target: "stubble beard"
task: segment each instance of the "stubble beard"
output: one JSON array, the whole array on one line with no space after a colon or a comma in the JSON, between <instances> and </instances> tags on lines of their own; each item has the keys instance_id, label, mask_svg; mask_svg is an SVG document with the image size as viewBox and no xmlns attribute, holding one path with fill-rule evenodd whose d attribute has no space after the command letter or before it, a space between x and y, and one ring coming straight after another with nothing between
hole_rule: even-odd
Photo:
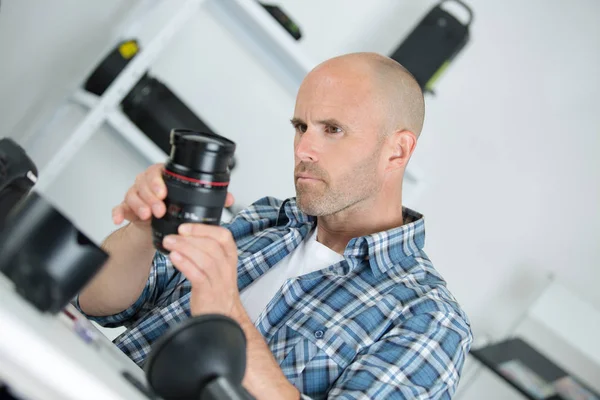
<instances>
[{"instance_id":1,"label":"stubble beard","mask_svg":"<svg viewBox=\"0 0 600 400\"><path fill-rule=\"evenodd\" d=\"M377 162L380 151L375 151L372 155L346 173L336 183L329 180L306 183L295 181L296 193L296 201L299 208L303 213L313 216L326 216L339 213L375 195L380 189L381 183L377 173ZM297 169L304 172L318 171L317 167L302 166L302 162ZM322 172L318 177L323 177Z\"/></svg>"}]
</instances>

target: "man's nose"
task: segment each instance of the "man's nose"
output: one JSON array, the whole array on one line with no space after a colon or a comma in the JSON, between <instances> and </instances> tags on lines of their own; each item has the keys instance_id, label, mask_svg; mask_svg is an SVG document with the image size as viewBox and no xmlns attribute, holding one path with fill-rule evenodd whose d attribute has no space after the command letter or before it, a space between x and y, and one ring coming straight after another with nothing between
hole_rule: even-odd
<instances>
[{"instance_id":1,"label":"man's nose","mask_svg":"<svg viewBox=\"0 0 600 400\"><path fill-rule=\"evenodd\" d=\"M295 152L296 158L301 161L310 162L318 162L318 145L317 141L316 134L309 129L299 137L296 141Z\"/></svg>"}]
</instances>

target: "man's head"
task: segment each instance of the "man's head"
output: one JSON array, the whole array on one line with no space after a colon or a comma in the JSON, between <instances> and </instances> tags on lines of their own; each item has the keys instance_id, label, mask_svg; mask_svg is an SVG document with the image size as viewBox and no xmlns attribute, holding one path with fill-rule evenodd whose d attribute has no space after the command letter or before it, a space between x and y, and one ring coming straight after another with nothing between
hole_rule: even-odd
<instances>
[{"instance_id":1,"label":"man's head","mask_svg":"<svg viewBox=\"0 0 600 400\"><path fill-rule=\"evenodd\" d=\"M423 126L424 104L422 91L410 73L399 64L389 58L373 53L355 53L333 58L319 65L306 76L299 90L292 124L295 129L295 183L298 206L306 213L318 216L331 215L369 199L375 200L391 193L401 193L401 184L404 171Z\"/></svg>"}]
</instances>

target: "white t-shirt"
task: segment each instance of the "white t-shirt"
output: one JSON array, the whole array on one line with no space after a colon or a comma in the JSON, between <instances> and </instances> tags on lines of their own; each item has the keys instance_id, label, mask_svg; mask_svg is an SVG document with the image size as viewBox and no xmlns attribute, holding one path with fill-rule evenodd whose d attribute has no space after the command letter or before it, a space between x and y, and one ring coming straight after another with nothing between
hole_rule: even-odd
<instances>
[{"instance_id":1,"label":"white t-shirt","mask_svg":"<svg viewBox=\"0 0 600 400\"><path fill-rule=\"evenodd\" d=\"M325 268L342 260L345 258L317 241L317 229L314 229L291 253L280 261L269 270L241 292L240 297L243 305L251 320L255 322L257 318L277 292L282 287L286 280Z\"/></svg>"}]
</instances>

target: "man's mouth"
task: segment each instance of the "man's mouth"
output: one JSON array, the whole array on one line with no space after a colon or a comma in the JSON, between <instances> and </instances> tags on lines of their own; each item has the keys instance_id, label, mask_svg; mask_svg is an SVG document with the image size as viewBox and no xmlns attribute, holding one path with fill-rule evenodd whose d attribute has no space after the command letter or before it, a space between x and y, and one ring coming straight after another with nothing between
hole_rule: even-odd
<instances>
[{"instance_id":1,"label":"man's mouth","mask_svg":"<svg viewBox=\"0 0 600 400\"><path fill-rule=\"evenodd\" d=\"M301 175L297 175L296 178L297 180L310 181L321 181L322 179L312 176L304 174L299 174Z\"/></svg>"}]
</instances>

